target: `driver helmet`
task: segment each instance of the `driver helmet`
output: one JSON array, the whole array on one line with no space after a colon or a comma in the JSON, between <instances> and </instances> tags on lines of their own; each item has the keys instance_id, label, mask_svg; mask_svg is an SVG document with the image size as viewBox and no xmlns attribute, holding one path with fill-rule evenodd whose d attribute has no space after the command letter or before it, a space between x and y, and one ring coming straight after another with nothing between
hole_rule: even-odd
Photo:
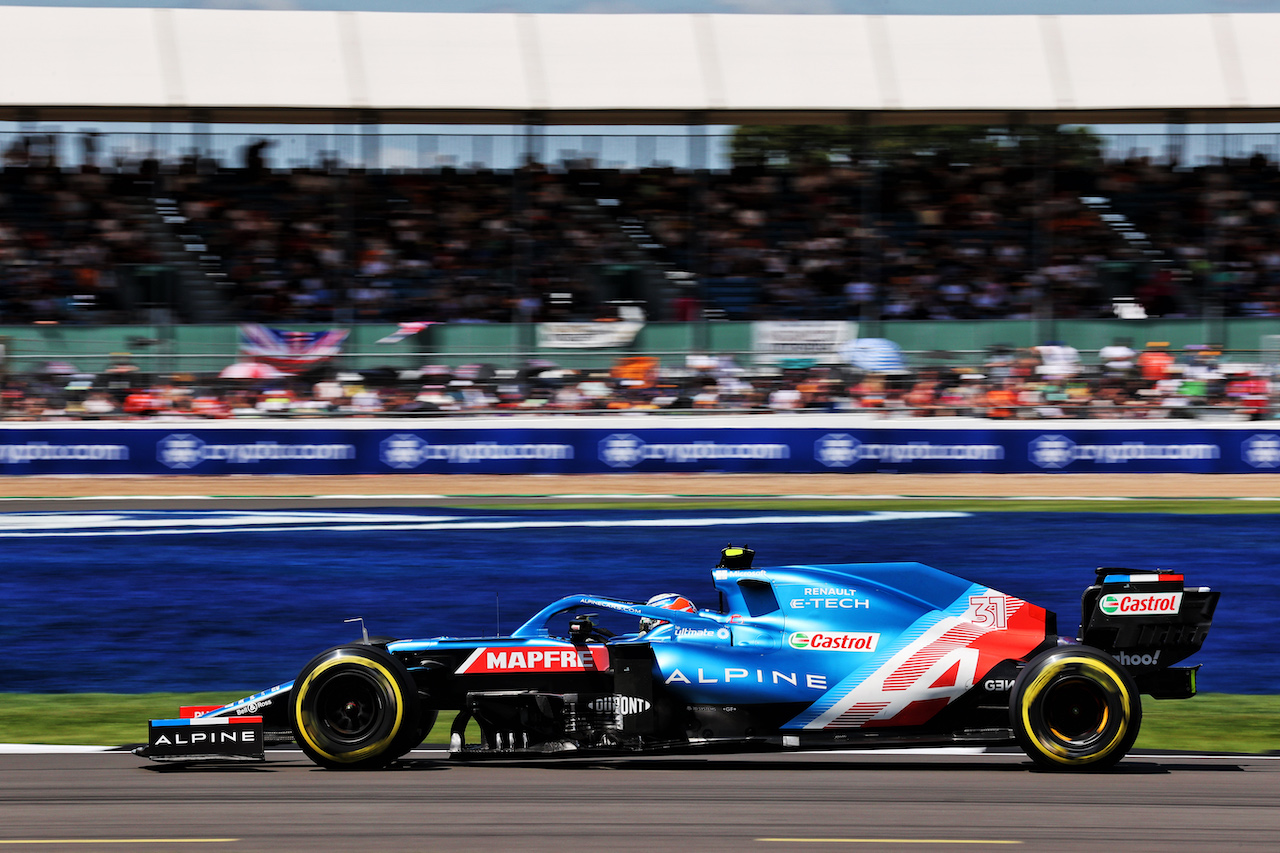
<instances>
[{"instance_id":1,"label":"driver helmet","mask_svg":"<svg viewBox=\"0 0 1280 853\"><path fill-rule=\"evenodd\" d=\"M652 596L645 605L672 610L693 613L697 611L696 606L685 596L675 593L663 593ZM666 620L646 616L641 618L639 626L642 633L651 630L659 625L666 624Z\"/></svg>"}]
</instances>

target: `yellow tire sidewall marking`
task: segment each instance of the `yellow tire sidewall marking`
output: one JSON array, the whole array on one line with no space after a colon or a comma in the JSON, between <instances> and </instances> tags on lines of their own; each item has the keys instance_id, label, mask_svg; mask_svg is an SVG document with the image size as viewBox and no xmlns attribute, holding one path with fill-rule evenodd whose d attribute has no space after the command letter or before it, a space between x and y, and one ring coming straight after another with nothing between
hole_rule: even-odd
<instances>
[{"instance_id":1,"label":"yellow tire sidewall marking","mask_svg":"<svg viewBox=\"0 0 1280 853\"><path fill-rule=\"evenodd\" d=\"M294 703L295 715L299 723L299 733L316 752L333 761L345 763L352 763L383 751L399 732L403 717L404 703L398 683L392 672L379 662L362 656L338 654L318 665L307 677L300 686L295 687ZM333 753L317 743L311 732L313 728L318 728L313 716L302 707L302 701L311 682L325 672L340 664L358 664L381 675L385 686L393 698L395 707L395 720L388 734L376 742L351 752Z\"/></svg>"},{"instance_id":2,"label":"yellow tire sidewall marking","mask_svg":"<svg viewBox=\"0 0 1280 853\"><path fill-rule=\"evenodd\" d=\"M1065 765L1077 765L1090 763L1101 759L1108 755L1124 737L1128 730L1132 719L1130 695L1118 674L1103 662L1091 657L1071 655L1054 660L1035 677L1024 693L1020 712L1024 729L1031 737L1043 755L1052 760ZM1118 696L1120 701L1120 718L1115 735L1105 746L1086 757L1073 757L1057 743L1046 743L1030 720L1030 709L1047 686L1061 675L1064 669L1074 664L1081 674L1093 676L1104 688Z\"/></svg>"}]
</instances>

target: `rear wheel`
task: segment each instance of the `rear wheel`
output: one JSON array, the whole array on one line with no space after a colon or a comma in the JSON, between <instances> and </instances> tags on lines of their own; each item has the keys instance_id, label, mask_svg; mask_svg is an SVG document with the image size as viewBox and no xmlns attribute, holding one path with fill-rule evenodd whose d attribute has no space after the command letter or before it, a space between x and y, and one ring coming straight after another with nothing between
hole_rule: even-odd
<instances>
[{"instance_id":1,"label":"rear wheel","mask_svg":"<svg viewBox=\"0 0 1280 853\"><path fill-rule=\"evenodd\" d=\"M1031 660L1017 678L1011 692L1011 720L1017 742L1036 764L1054 770L1099 769L1111 767L1125 756L1139 734L1142 714L1140 696L1132 677L1108 654L1088 646L1064 646L1045 651Z\"/></svg>"},{"instance_id":2,"label":"rear wheel","mask_svg":"<svg viewBox=\"0 0 1280 853\"><path fill-rule=\"evenodd\" d=\"M388 652L376 647L359 645L338 647L318 656L306 665L294 683L290 703L291 722L296 741L307 756L321 766L337 769L364 769L384 766L416 746L426 734L421 725L428 716L420 712L416 686L404 666Z\"/></svg>"}]
</instances>

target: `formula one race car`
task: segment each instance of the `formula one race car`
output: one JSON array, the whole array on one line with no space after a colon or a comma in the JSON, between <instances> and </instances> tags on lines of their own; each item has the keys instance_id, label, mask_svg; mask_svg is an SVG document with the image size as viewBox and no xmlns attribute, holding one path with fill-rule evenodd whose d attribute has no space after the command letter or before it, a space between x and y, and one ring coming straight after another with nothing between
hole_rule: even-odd
<instances>
[{"instance_id":1,"label":"formula one race car","mask_svg":"<svg viewBox=\"0 0 1280 853\"><path fill-rule=\"evenodd\" d=\"M1058 636L1055 614L1020 599L918 563L838 564L753 568L750 549L728 547L713 573L718 608L698 610L679 595L646 604L588 595L570 595L547 606L506 638L365 640L331 649L312 659L294 680L218 708L187 711L181 719L151 721L149 744L137 751L151 759L264 758L264 741L292 739L316 764L336 770L387 766L421 743L441 710L457 709L449 744L450 757L466 759L640 753L711 748L796 750L917 745L1018 744L1036 764L1053 769L1094 769L1113 765L1128 752L1140 731L1142 692L1159 699L1194 696L1197 667L1171 667L1200 648L1207 634L1220 593L1183 585L1183 575L1102 568L1084 595L1080 638Z\"/></svg>"}]
</instances>

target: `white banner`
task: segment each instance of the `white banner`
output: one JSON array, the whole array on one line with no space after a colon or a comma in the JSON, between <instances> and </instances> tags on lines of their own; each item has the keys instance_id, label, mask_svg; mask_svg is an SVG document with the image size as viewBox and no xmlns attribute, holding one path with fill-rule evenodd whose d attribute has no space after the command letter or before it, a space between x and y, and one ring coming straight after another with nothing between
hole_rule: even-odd
<instances>
[{"instance_id":1,"label":"white banner","mask_svg":"<svg viewBox=\"0 0 1280 853\"><path fill-rule=\"evenodd\" d=\"M537 324L537 347L542 348L604 348L630 345L645 324L640 322L617 321L619 322L553 322Z\"/></svg>"},{"instance_id":2,"label":"white banner","mask_svg":"<svg viewBox=\"0 0 1280 853\"><path fill-rule=\"evenodd\" d=\"M809 358L821 363L834 363L842 361L839 350L843 344L857 337L857 323L852 321L759 321L753 323L753 343L754 359L756 363L773 363L790 358Z\"/></svg>"}]
</instances>

